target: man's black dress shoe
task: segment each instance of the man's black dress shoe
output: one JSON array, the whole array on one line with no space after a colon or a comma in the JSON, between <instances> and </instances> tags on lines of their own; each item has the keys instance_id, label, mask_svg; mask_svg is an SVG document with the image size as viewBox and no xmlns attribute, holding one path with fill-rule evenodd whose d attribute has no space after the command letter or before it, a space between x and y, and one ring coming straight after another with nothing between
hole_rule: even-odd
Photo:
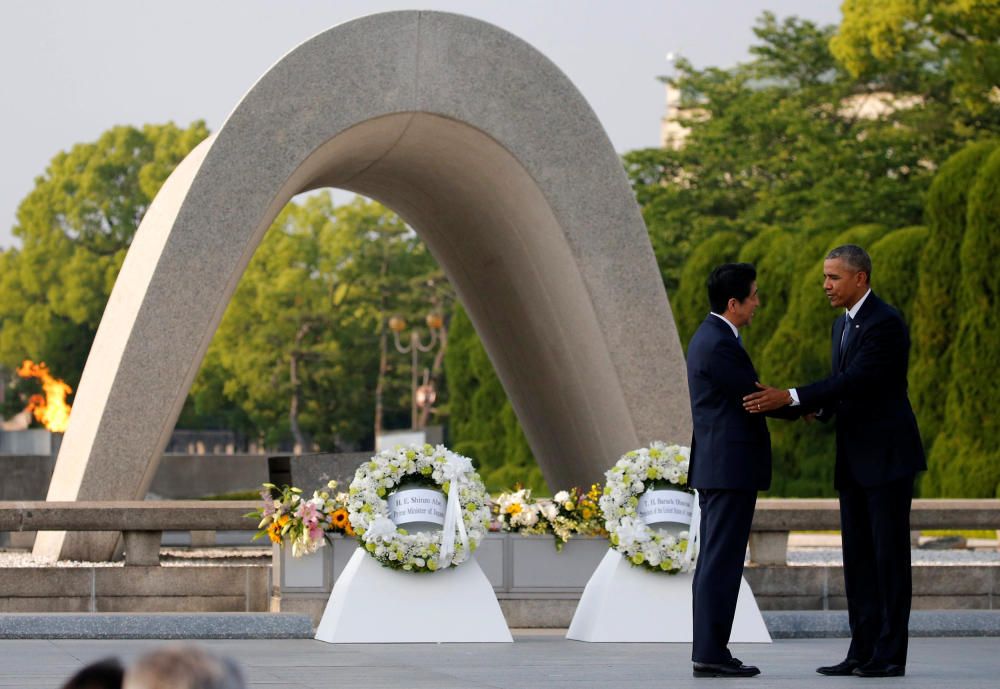
<instances>
[{"instance_id":1,"label":"man's black dress shoe","mask_svg":"<svg viewBox=\"0 0 1000 689\"><path fill-rule=\"evenodd\" d=\"M719 664L694 662L693 667L693 677L751 677L760 674L760 670L754 666L743 665L741 661L735 658L731 658L728 662Z\"/></svg>"},{"instance_id":2,"label":"man's black dress shoe","mask_svg":"<svg viewBox=\"0 0 1000 689\"><path fill-rule=\"evenodd\" d=\"M853 675L855 669L863 665L860 661L850 658L848 658L837 664L830 666L825 666L819 667L816 671L820 674L830 676L848 676Z\"/></svg>"},{"instance_id":3,"label":"man's black dress shoe","mask_svg":"<svg viewBox=\"0 0 1000 689\"><path fill-rule=\"evenodd\" d=\"M905 675L905 666L901 665L881 662L871 662L856 668L853 672L854 675L860 677L896 677Z\"/></svg>"}]
</instances>

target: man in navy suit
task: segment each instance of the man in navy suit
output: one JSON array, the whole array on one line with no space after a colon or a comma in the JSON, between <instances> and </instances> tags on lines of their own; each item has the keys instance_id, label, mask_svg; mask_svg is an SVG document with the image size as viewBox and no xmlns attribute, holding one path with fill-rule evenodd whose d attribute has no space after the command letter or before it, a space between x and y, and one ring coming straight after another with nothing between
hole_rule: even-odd
<instances>
[{"instance_id":1,"label":"man in navy suit","mask_svg":"<svg viewBox=\"0 0 1000 689\"><path fill-rule=\"evenodd\" d=\"M771 477L771 455L770 438L764 417L747 414L742 402L744 396L755 390L758 377L739 336L739 330L750 323L759 304L754 266L744 263L719 265L708 278L708 292L711 310L690 341L687 352L687 372L694 428L689 469L691 487L697 488L701 514L700 531L701 547L693 581L693 639L692 656L695 677L747 677L759 674L759 669L734 659L727 647L734 619L746 551L758 490L767 490ZM797 410L785 410L773 415L795 418Z\"/></svg>"},{"instance_id":2,"label":"man in navy suit","mask_svg":"<svg viewBox=\"0 0 1000 689\"><path fill-rule=\"evenodd\" d=\"M846 244L831 251L824 262L824 289L832 306L847 311L832 326L832 376L818 382L788 391L761 386L762 390L745 398L745 408L754 415L793 405L806 412L817 411L821 420L836 416L835 488L839 491L844 560L844 575L852 640L845 661L816 670L823 675L856 675L870 678L905 675L912 585L911 576L909 515L915 475L927 467L917 425L907 394L909 334L900 314L870 291L871 259L861 247Z\"/></svg>"}]
</instances>

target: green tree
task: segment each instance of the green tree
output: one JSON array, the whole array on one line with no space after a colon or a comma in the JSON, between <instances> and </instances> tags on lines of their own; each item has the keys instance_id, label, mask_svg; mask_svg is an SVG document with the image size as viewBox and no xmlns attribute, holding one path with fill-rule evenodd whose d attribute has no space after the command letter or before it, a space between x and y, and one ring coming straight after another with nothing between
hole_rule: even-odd
<instances>
[{"instance_id":1,"label":"green tree","mask_svg":"<svg viewBox=\"0 0 1000 689\"><path fill-rule=\"evenodd\" d=\"M913 308L914 317L911 329L913 343L912 362L910 374L912 400L926 448L930 447L941 428L952 364L951 349L961 315L957 301L962 280L960 254L966 227L968 193L983 163L997 147L997 141L985 141L968 145L945 162L934 179L927 196L926 211L929 234L919 265L917 277L919 289Z\"/></svg>"},{"instance_id":2,"label":"green tree","mask_svg":"<svg viewBox=\"0 0 1000 689\"><path fill-rule=\"evenodd\" d=\"M918 290L918 280L914 267L918 265L928 241L929 229L923 226L913 226L892 231L874 243L867 249L873 263L872 287L881 299L894 306L903 316L906 323L910 326L912 343L913 306ZM911 372L910 381L914 380Z\"/></svg>"},{"instance_id":3,"label":"green tree","mask_svg":"<svg viewBox=\"0 0 1000 689\"><path fill-rule=\"evenodd\" d=\"M21 239L21 248L4 251L0 259L0 365L12 369L25 358L46 361L53 373L76 388L105 305L135 231L150 202L174 167L209 133L203 122L195 122L184 130L172 124L114 128L102 134L96 142L77 144L70 151L57 154L18 208L14 235Z\"/></svg>"},{"instance_id":4,"label":"green tree","mask_svg":"<svg viewBox=\"0 0 1000 689\"><path fill-rule=\"evenodd\" d=\"M793 286L812 260L808 251L802 251L800 246L801 236L777 226L765 230L742 246L738 261L752 263L757 270L757 279L760 303L752 323L745 328L741 334L746 349L755 362L761 358L768 343L775 332L787 309Z\"/></svg>"},{"instance_id":5,"label":"green tree","mask_svg":"<svg viewBox=\"0 0 1000 689\"><path fill-rule=\"evenodd\" d=\"M971 132L954 128L949 112L935 105L905 99L913 93L899 89L900 105L876 117L860 116L860 106L868 94L868 84L848 74L828 49L835 29L792 18L781 20L766 12L754 28L757 38L751 62L728 69L697 69L684 59L677 62L677 74L667 81L682 91L682 121L691 132L680 150L645 150L626 154L625 165L643 213L666 287L672 299L683 282L682 269L693 251L714 233L732 231L741 237L741 243L775 227L809 239L867 222L897 227L922 223L924 194L936 168Z\"/></svg>"},{"instance_id":6,"label":"green tree","mask_svg":"<svg viewBox=\"0 0 1000 689\"><path fill-rule=\"evenodd\" d=\"M960 315L958 330L953 347L944 423L933 444L929 459L929 471L922 485L925 495L945 497L1000 497L1000 424L996 412L995 378L1000 369L1000 354L995 342L1000 326L996 306L1000 301L1000 275L996 270L995 259L1000 253L1000 151L995 149L981 167L969 191L967 223L960 254L962 271L958 303Z\"/></svg>"},{"instance_id":7,"label":"green tree","mask_svg":"<svg viewBox=\"0 0 1000 689\"><path fill-rule=\"evenodd\" d=\"M329 194L320 194L287 206L270 229L243 276L209 350L193 389L197 413L218 414L229 405L239 406L255 433L270 445L290 440L306 451L314 446L328 448L371 447L377 391L383 395L388 426L409 427L410 417L409 357L390 356L386 321L393 313L425 313L431 308L443 309L450 305L450 289L423 243L399 218L376 203L359 199L335 209ZM423 355L417 363L429 364Z\"/></svg>"},{"instance_id":8,"label":"green tree","mask_svg":"<svg viewBox=\"0 0 1000 689\"><path fill-rule=\"evenodd\" d=\"M976 119L997 121L995 94L1000 78L1000 2L993 0L845 0L842 7L843 19L837 34L831 41L831 49L844 66L857 78L873 83L887 83L889 75L905 79L910 90L959 108L956 114L968 124L980 126Z\"/></svg>"}]
</instances>

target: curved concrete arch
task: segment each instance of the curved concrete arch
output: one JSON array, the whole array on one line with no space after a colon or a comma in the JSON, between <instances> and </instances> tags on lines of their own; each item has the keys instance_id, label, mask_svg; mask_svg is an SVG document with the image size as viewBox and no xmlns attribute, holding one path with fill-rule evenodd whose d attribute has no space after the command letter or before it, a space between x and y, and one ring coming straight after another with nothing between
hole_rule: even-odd
<instances>
[{"instance_id":1,"label":"curved concrete arch","mask_svg":"<svg viewBox=\"0 0 1000 689\"><path fill-rule=\"evenodd\" d=\"M166 182L142 222L110 298L77 393L72 421L62 444L47 499L134 499L143 497L200 363L243 271L277 213L297 192L328 186L350 189L384 202L417 230L453 283L487 349L550 485L583 485L596 479L623 452L655 438L683 442L691 435L684 362L666 296L642 220L618 158L595 115L569 80L537 50L499 28L467 17L437 12L403 11L365 17L320 33L285 56L252 87L217 133L194 150ZM34 553L48 556L110 558L115 541L102 534L40 534Z\"/></svg>"}]
</instances>

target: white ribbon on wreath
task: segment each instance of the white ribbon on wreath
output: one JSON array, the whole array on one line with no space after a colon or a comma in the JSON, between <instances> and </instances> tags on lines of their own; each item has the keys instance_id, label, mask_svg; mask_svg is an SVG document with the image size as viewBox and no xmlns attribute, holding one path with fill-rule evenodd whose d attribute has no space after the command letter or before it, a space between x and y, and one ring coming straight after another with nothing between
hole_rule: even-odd
<instances>
[{"instance_id":1,"label":"white ribbon on wreath","mask_svg":"<svg viewBox=\"0 0 1000 689\"><path fill-rule=\"evenodd\" d=\"M683 559L688 569L693 564L697 557L700 544L700 504L698 492L695 489L692 510L692 514L687 545Z\"/></svg>"},{"instance_id":2,"label":"white ribbon on wreath","mask_svg":"<svg viewBox=\"0 0 1000 689\"><path fill-rule=\"evenodd\" d=\"M456 530L460 540L463 553L467 553L469 546L468 535L466 531L459 494L463 485L468 481L468 476L474 469L469 459L459 455L451 455L442 471L444 477L450 484L444 522L442 529L442 540L439 560L441 564L440 569L449 568L456 552Z\"/></svg>"}]
</instances>

